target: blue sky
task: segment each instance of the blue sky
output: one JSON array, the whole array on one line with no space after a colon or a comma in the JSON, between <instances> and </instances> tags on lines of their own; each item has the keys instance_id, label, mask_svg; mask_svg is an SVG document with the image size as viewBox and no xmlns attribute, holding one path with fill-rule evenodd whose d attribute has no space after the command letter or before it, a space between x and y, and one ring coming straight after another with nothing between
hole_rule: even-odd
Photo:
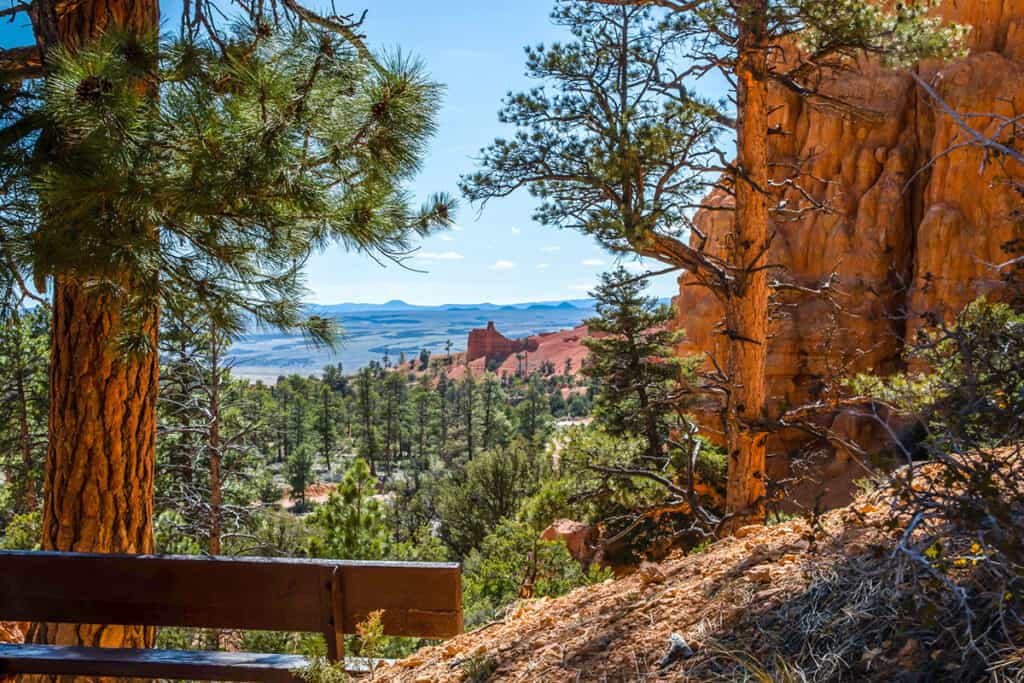
<instances>
[{"instance_id":1,"label":"blue sky","mask_svg":"<svg viewBox=\"0 0 1024 683\"><path fill-rule=\"evenodd\" d=\"M524 191L509 198L490 202L482 212L463 201L454 231L421 241L419 255L410 263L427 273L412 272L394 265L382 267L369 258L334 247L312 258L308 267L309 301L325 304L347 301L376 302L399 299L418 304L494 302L498 304L586 297L601 272L612 266L612 259L588 237L541 226L530 221L534 200ZM365 28L371 47L385 49L400 48L421 58L434 79L448 86L438 130L423 170L411 189L421 198L436 190L457 194L458 176L473 171L476 152L495 138L511 133L496 119L501 99L509 90L523 90L532 84L524 75L524 45L566 38L565 33L548 20L553 0L364 0L363 4L338 2L339 12L369 7ZM0 27L0 41L6 47L27 42L22 18ZM649 292L667 297L678 292L673 274L655 278ZM179 3L163 3L164 18L174 18Z\"/></svg>"}]
</instances>

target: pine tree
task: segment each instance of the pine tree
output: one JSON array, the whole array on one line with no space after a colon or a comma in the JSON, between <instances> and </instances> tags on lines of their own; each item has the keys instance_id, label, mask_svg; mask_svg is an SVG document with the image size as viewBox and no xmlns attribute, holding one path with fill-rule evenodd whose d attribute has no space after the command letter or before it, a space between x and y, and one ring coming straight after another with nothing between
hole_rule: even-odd
<instances>
[{"instance_id":1,"label":"pine tree","mask_svg":"<svg viewBox=\"0 0 1024 683\"><path fill-rule=\"evenodd\" d=\"M310 423L309 418L310 410L309 401L305 393L302 378L295 376L288 378L290 400L288 408L287 421L287 432L289 436L290 454L309 445L309 429Z\"/></svg>"},{"instance_id":2,"label":"pine tree","mask_svg":"<svg viewBox=\"0 0 1024 683\"><path fill-rule=\"evenodd\" d=\"M49 330L49 309L41 306L29 311L23 311L0 325L0 463L3 467L5 482L14 492L14 512L25 513L37 510L43 463L45 457L48 401L47 389Z\"/></svg>"},{"instance_id":3,"label":"pine tree","mask_svg":"<svg viewBox=\"0 0 1024 683\"><path fill-rule=\"evenodd\" d=\"M315 429L319 438L319 452L329 473L331 469L331 454L336 447L337 439L336 410L332 391L326 381L320 391L320 400L315 425Z\"/></svg>"},{"instance_id":4,"label":"pine tree","mask_svg":"<svg viewBox=\"0 0 1024 683\"><path fill-rule=\"evenodd\" d=\"M273 399L273 406L274 424L273 429L275 436L276 463L285 463L291 454L293 442L291 428L291 418L292 412L291 405L294 399L290 388L283 377L279 377L271 392Z\"/></svg>"},{"instance_id":5,"label":"pine tree","mask_svg":"<svg viewBox=\"0 0 1024 683\"><path fill-rule=\"evenodd\" d=\"M322 17L289 0L268 3L242 1L221 12L204 3L186 4L180 34L160 46L158 0L83 1L34 0L18 7L31 15L35 45L3 51L9 86L1 104L3 203L37 210L13 212L0 228L0 282L6 283L5 312L34 285L54 292L49 433L42 544L45 549L109 552L153 551L153 488L156 423L158 310L165 293L188 292L218 312L217 327L231 334L250 320L309 331L314 338L329 340L331 328L324 320L301 317L302 265L311 253L330 241L395 258L407 249L409 236L447 222L451 203L440 197L420 212L409 209L402 185L416 169L433 126L439 91L416 64L403 58L377 59L363 45L352 17ZM144 646L153 642L153 628L37 626L33 640L66 644Z\"/></svg>"},{"instance_id":6,"label":"pine tree","mask_svg":"<svg viewBox=\"0 0 1024 683\"><path fill-rule=\"evenodd\" d=\"M344 369L342 363L336 363L338 364L325 366L322 378L324 383L334 392L338 394L343 398L348 396L350 392L349 379L344 373Z\"/></svg>"},{"instance_id":7,"label":"pine tree","mask_svg":"<svg viewBox=\"0 0 1024 683\"><path fill-rule=\"evenodd\" d=\"M438 453L446 465L450 465L451 455L448 446L450 429L451 429L450 402L449 398L452 388L447 372L441 372L438 377L436 388L438 398L439 414L438 439Z\"/></svg>"},{"instance_id":8,"label":"pine tree","mask_svg":"<svg viewBox=\"0 0 1024 683\"><path fill-rule=\"evenodd\" d=\"M465 376L459 386L460 408L464 420L463 425L467 456L471 461L475 454L475 440L476 430L474 405L476 400L476 380L467 366Z\"/></svg>"},{"instance_id":9,"label":"pine tree","mask_svg":"<svg viewBox=\"0 0 1024 683\"><path fill-rule=\"evenodd\" d=\"M481 423L480 428L483 450L491 450L497 445L505 441L502 428L505 420L502 409L507 399L502 390L499 382L493 373L487 372L480 383L479 395Z\"/></svg>"},{"instance_id":10,"label":"pine tree","mask_svg":"<svg viewBox=\"0 0 1024 683\"><path fill-rule=\"evenodd\" d=\"M616 435L641 435L647 440L647 456L655 461L662 460L669 427L666 417L675 413L680 405L687 388L684 382L684 363L673 354L679 336L667 328L674 314L670 307L659 305L656 299L642 295L647 284L622 268L603 274L599 285L591 295L596 301L597 317L584 321L592 335L583 341L590 352L585 373L599 382L600 389L595 402L595 417L609 433Z\"/></svg>"},{"instance_id":11,"label":"pine tree","mask_svg":"<svg viewBox=\"0 0 1024 683\"><path fill-rule=\"evenodd\" d=\"M377 437L376 414L377 391L375 387L376 377L372 368L368 367L361 369L357 377L356 393L360 425L360 440L359 455L368 462L372 474L376 476L376 461L379 449Z\"/></svg>"},{"instance_id":12,"label":"pine tree","mask_svg":"<svg viewBox=\"0 0 1024 683\"><path fill-rule=\"evenodd\" d=\"M782 217L814 208L773 202L770 195L781 183L768 162L769 111L768 90L772 83L807 99L818 96L823 74L867 52L897 64L950 53L961 32L924 17L932 2L898 3L890 13L870 0L561 0L552 17L573 32L573 42L526 49L528 74L554 86L508 96L499 118L517 129L512 140L499 139L482 152L481 171L462 180L463 191L475 202L505 196L524 186L543 201L534 216L544 224L581 230L612 251L638 254L686 271L716 295L725 309L725 380L718 389L725 396L724 425L731 472L727 505L733 527L764 510L766 433L762 430L768 408L765 378L768 338L771 265L766 260L771 241L770 206ZM709 207L733 212L733 228L723 249L712 248L691 217L712 187L732 197L732 206ZM715 70L733 86L734 115L725 105L697 97L694 81ZM795 44L803 51L801 59L769 61L771 55L791 54ZM836 107L844 103L820 96ZM782 179L800 185L800 177Z\"/></svg>"},{"instance_id":13,"label":"pine tree","mask_svg":"<svg viewBox=\"0 0 1024 683\"><path fill-rule=\"evenodd\" d=\"M385 457L389 471L393 471L394 465L399 453L402 434L402 418L406 397L406 389L405 378L398 369L393 372L389 372L384 382L384 389L385 397L384 401Z\"/></svg>"},{"instance_id":14,"label":"pine tree","mask_svg":"<svg viewBox=\"0 0 1024 683\"><path fill-rule=\"evenodd\" d=\"M156 512L169 511L182 521L179 532L194 538L202 537L210 555L220 555L224 531L238 531L251 500L240 490L244 470L253 465L258 451L256 439L262 427L259 411L247 403L246 393L231 376L231 365L225 358L230 339L216 328L204 311L190 306L188 300L178 300L181 307L165 308L160 338L161 370L158 426ZM231 521L225 526L225 511L230 511Z\"/></svg>"},{"instance_id":15,"label":"pine tree","mask_svg":"<svg viewBox=\"0 0 1024 683\"><path fill-rule=\"evenodd\" d=\"M311 521L314 527L318 528L319 534L311 544L311 554L315 556L343 559L364 560L383 559L388 539L383 510L377 500L372 497L376 494L376 482L365 460L358 457L350 466L336 490L330 494L327 502L316 510Z\"/></svg>"},{"instance_id":16,"label":"pine tree","mask_svg":"<svg viewBox=\"0 0 1024 683\"><path fill-rule=\"evenodd\" d=\"M431 386L430 378L424 374L418 385L413 391L412 403L415 407L416 449L416 471L426 471L430 466L430 455L427 449L428 436L431 432L435 408L436 398Z\"/></svg>"},{"instance_id":17,"label":"pine tree","mask_svg":"<svg viewBox=\"0 0 1024 683\"><path fill-rule=\"evenodd\" d=\"M528 442L536 447L546 438L550 424L550 415L540 375L534 374L527 381L524 399L517 407L517 413L520 433Z\"/></svg>"},{"instance_id":18,"label":"pine tree","mask_svg":"<svg viewBox=\"0 0 1024 683\"><path fill-rule=\"evenodd\" d=\"M303 444L296 447L286 464L288 482L291 489L291 497L295 504L295 511L302 511L306 509L306 490L313 480L313 459L311 450L307 445Z\"/></svg>"}]
</instances>

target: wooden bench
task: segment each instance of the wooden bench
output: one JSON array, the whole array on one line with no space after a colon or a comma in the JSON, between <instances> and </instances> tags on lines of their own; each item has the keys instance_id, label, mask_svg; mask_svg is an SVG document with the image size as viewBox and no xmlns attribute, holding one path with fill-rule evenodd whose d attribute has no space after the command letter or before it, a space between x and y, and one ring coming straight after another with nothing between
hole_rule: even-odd
<instances>
[{"instance_id":1,"label":"wooden bench","mask_svg":"<svg viewBox=\"0 0 1024 683\"><path fill-rule=\"evenodd\" d=\"M344 634L353 632L371 611L383 610L382 622L385 635L444 639L462 632L460 569L458 564L365 562L288 559L111 555L44 552L0 551L0 620L18 621L313 632L324 634L330 660L344 660ZM58 674L229 681L296 682L293 671L308 664L304 657L290 655L167 650L149 650L12 644L0 646L0 674Z\"/></svg>"}]
</instances>

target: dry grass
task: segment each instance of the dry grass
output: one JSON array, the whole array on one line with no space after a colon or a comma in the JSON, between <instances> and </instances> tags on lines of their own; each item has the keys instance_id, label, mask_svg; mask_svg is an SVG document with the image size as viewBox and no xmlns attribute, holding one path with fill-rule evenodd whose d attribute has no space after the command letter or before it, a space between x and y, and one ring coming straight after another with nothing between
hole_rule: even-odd
<instances>
[{"instance_id":1,"label":"dry grass","mask_svg":"<svg viewBox=\"0 0 1024 683\"><path fill-rule=\"evenodd\" d=\"M505 620L418 653L380 672L377 681L557 681L636 682L663 680L708 681L1024 681L1024 632L986 604L984 567L968 566L945 573L948 581L972 596L972 639L959 639L968 617L955 591L896 549L910 519L892 521L884 490L810 523L798 518L776 526L743 529L740 538L722 539L698 555L669 557L661 566L666 581L652 584L638 574L577 590L564 598L527 601L516 606ZM691 646L695 655L657 670L673 633L679 633ZM946 538L950 554L969 539ZM487 660L490 674L483 678L476 663Z\"/></svg>"}]
</instances>

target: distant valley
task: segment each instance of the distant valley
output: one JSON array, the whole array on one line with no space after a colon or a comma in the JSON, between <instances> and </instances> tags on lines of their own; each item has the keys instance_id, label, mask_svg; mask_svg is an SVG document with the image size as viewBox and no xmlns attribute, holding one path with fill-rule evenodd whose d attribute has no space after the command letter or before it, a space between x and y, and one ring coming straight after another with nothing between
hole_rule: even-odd
<instances>
[{"instance_id":1,"label":"distant valley","mask_svg":"<svg viewBox=\"0 0 1024 683\"><path fill-rule=\"evenodd\" d=\"M286 334L273 330L254 331L235 343L229 352L236 376L272 383L281 375L294 374L309 375L318 374L326 364L342 363L346 371L354 371L387 354L395 361L402 353L411 358L426 349L435 355L444 354L450 340L452 353L465 350L469 331L493 321L501 332L512 339L575 327L594 314L594 302L588 298L549 302L530 302L512 305L478 304L453 304L438 306L418 306L395 300L382 304L345 303L334 305L310 305L309 314L337 319L345 332L341 346L334 350L314 348L299 334Z\"/></svg>"}]
</instances>

